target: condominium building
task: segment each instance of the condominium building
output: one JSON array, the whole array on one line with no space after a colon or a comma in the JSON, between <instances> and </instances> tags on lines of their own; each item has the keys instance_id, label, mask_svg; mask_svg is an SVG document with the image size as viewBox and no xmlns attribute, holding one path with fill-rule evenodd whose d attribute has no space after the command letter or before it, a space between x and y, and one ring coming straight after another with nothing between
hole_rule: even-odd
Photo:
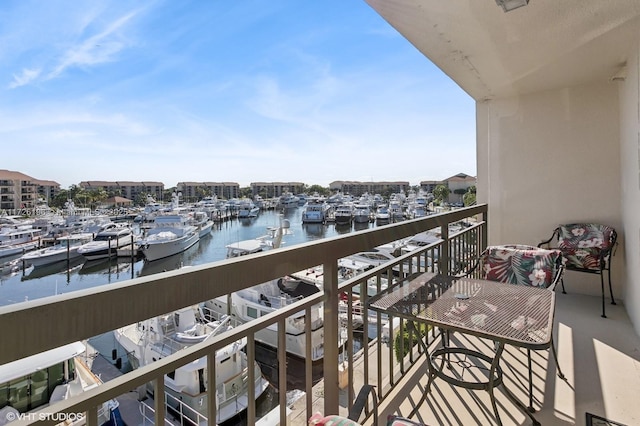
<instances>
[{"instance_id":1,"label":"condominium building","mask_svg":"<svg viewBox=\"0 0 640 426\"><path fill-rule=\"evenodd\" d=\"M78 185L82 188L86 190L102 189L111 195L118 195L133 201L137 200L142 196L150 195L157 200L162 200L164 188L164 184L160 182L146 181L148 182L119 181L83 181Z\"/></svg>"},{"instance_id":2,"label":"condominium building","mask_svg":"<svg viewBox=\"0 0 640 426\"><path fill-rule=\"evenodd\" d=\"M182 199L187 202L196 202L207 196L215 196L221 199L225 199L238 198L240 193L240 185L236 182L179 182L176 187L177 191L182 194Z\"/></svg>"},{"instance_id":3,"label":"condominium building","mask_svg":"<svg viewBox=\"0 0 640 426\"><path fill-rule=\"evenodd\" d=\"M333 191L338 191L355 196L359 196L365 193L372 194L377 194L407 192L410 188L410 183L406 181L386 182L388 181L375 182L371 181L367 182L353 181L335 181L330 183L329 188Z\"/></svg>"},{"instance_id":4,"label":"condominium building","mask_svg":"<svg viewBox=\"0 0 640 426\"><path fill-rule=\"evenodd\" d=\"M271 198L278 197L287 192L295 194L303 192L304 184L300 182L254 182L250 184L252 191L252 195L260 195L267 198Z\"/></svg>"},{"instance_id":5,"label":"condominium building","mask_svg":"<svg viewBox=\"0 0 640 426\"><path fill-rule=\"evenodd\" d=\"M48 202L56 195L61 186L56 182L52 181L39 180L20 172L5 170L0 170L0 210L30 209L36 207L39 198Z\"/></svg>"}]
</instances>

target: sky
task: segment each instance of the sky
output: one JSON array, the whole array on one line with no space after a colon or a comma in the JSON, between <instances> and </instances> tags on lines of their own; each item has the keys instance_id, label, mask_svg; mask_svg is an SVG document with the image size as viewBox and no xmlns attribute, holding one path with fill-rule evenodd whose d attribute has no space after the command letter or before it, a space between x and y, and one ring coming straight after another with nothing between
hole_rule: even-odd
<instances>
[{"instance_id":1,"label":"sky","mask_svg":"<svg viewBox=\"0 0 640 426\"><path fill-rule=\"evenodd\" d=\"M270 0L150 1L3 0L0 25L0 168L24 173L36 179L56 181L64 188L89 180L162 182L168 189L180 182L238 182L242 188L253 182L299 182L327 186L334 181L407 181L413 186L424 180L442 180L458 173L476 175L475 102L362 0Z\"/></svg>"}]
</instances>

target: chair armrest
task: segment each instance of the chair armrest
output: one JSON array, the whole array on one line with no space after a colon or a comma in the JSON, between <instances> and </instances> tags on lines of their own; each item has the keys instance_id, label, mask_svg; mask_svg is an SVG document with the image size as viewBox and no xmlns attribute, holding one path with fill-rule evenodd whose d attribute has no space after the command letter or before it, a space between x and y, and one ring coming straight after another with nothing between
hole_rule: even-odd
<instances>
[{"instance_id":1,"label":"chair armrest","mask_svg":"<svg viewBox=\"0 0 640 426\"><path fill-rule=\"evenodd\" d=\"M549 239L541 242L536 246L539 248L550 248L552 242L554 238L558 238L559 236L560 229L556 228Z\"/></svg>"},{"instance_id":2,"label":"chair armrest","mask_svg":"<svg viewBox=\"0 0 640 426\"><path fill-rule=\"evenodd\" d=\"M378 423L378 403L377 396L375 392L375 385L364 384L360 390L352 407L349 411L348 418L349 419L357 422L359 418L366 405L369 394L371 394L373 403L373 412L374 424L377 425Z\"/></svg>"},{"instance_id":3,"label":"chair armrest","mask_svg":"<svg viewBox=\"0 0 640 426\"><path fill-rule=\"evenodd\" d=\"M556 274L553 280L549 286L547 287L549 290L554 291L557 284L562 278L564 272L565 266L564 268L564 263L561 261L559 266L558 267Z\"/></svg>"},{"instance_id":4,"label":"chair armrest","mask_svg":"<svg viewBox=\"0 0 640 426\"><path fill-rule=\"evenodd\" d=\"M466 270L462 268L453 272L452 276L459 278L468 277L478 269L483 262L482 261L483 257L487 254L485 249L477 258L473 260L473 264ZM469 265L464 265L467 266Z\"/></svg>"}]
</instances>

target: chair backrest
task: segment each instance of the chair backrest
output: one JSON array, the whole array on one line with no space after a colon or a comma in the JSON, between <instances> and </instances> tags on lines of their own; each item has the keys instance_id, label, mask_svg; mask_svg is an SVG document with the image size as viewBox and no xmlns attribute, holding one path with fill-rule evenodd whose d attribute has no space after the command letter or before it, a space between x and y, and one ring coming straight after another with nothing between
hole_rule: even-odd
<instances>
[{"instance_id":1,"label":"chair backrest","mask_svg":"<svg viewBox=\"0 0 640 426\"><path fill-rule=\"evenodd\" d=\"M592 223L576 223L572 224L566 224L558 226L558 246L562 249L587 249L610 250L616 242L617 236L615 229L610 226Z\"/></svg>"},{"instance_id":2,"label":"chair backrest","mask_svg":"<svg viewBox=\"0 0 640 426\"><path fill-rule=\"evenodd\" d=\"M488 280L514 284L526 285L538 287L553 287L559 280L563 271L563 256L559 250L551 249L543 249L533 246L517 244L490 246L484 251L480 258L481 278Z\"/></svg>"}]
</instances>

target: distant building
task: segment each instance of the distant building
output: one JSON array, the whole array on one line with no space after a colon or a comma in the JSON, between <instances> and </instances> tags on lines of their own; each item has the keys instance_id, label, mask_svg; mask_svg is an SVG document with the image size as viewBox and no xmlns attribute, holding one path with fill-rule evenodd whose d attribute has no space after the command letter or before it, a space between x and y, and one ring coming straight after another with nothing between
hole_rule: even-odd
<instances>
[{"instance_id":1,"label":"distant building","mask_svg":"<svg viewBox=\"0 0 640 426\"><path fill-rule=\"evenodd\" d=\"M23 173L7 170L0 170L0 210L6 210L29 209L34 208L37 204L39 199L49 202L57 193L60 189L60 185L56 182L36 179Z\"/></svg>"},{"instance_id":2,"label":"distant building","mask_svg":"<svg viewBox=\"0 0 640 426\"><path fill-rule=\"evenodd\" d=\"M55 198L60 191L60 184L54 181L46 180L35 180L32 182L36 183L38 196L42 200L43 200L48 204Z\"/></svg>"},{"instance_id":3,"label":"distant building","mask_svg":"<svg viewBox=\"0 0 640 426\"><path fill-rule=\"evenodd\" d=\"M439 181L432 180L428 181L421 181L420 184L420 189L425 192L428 193L433 193L434 189L439 185L445 185L447 184L443 181Z\"/></svg>"},{"instance_id":4,"label":"distant building","mask_svg":"<svg viewBox=\"0 0 640 426\"><path fill-rule=\"evenodd\" d=\"M329 188L333 191L338 191L355 196L359 196L365 193L372 194L397 193L403 192L407 193L410 188L410 185L408 181L401 181L391 182L383 181L379 182L341 181L335 181L330 183Z\"/></svg>"},{"instance_id":5,"label":"distant building","mask_svg":"<svg viewBox=\"0 0 640 426\"><path fill-rule=\"evenodd\" d=\"M467 191L470 186L475 186L477 182L477 178L472 176L467 175L463 173L460 173L456 175L444 180L450 191L449 198L449 203L459 203L463 202L463 196Z\"/></svg>"},{"instance_id":6,"label":"distant building","mask_svg":"<svg viewBox=\"0 0 640 426\"><path fill-rule=\"evenodd\" d=\"M154 182L110 181L83 181L78 185L85 190L91 190L102 189L112 196L119 196L124 197L130 200L138 200L140 196L150 195L157 200L163 200L164 184L160 182Z\"/></svg>"},{"instance_id":7,"label":"distant building","mask_svg":"<svg viewBox=\"0 0 640 426\"><path fill-rule=\"evenodd\" d=\"M293 194L298 194L302 192L305 185L300 182L254 182L250 184L252 191L252 196L260 195L266 198L274 198L279 197L286 192L289 192Z\"/></svg>"},{"instance_id":8,"label":"distant building","mask_svg":"<svg viewBox=\"0 0 640 426\"><path fill-rule=\"evenodd\" d=\"M176 187L177 191L182 194L182 199L186 202L196 202L200 200L205 196L216 196L217 198L224 199L239 198L240 189L239 184L235 182L179 182Z\"/></svg>"}]
</instances>

